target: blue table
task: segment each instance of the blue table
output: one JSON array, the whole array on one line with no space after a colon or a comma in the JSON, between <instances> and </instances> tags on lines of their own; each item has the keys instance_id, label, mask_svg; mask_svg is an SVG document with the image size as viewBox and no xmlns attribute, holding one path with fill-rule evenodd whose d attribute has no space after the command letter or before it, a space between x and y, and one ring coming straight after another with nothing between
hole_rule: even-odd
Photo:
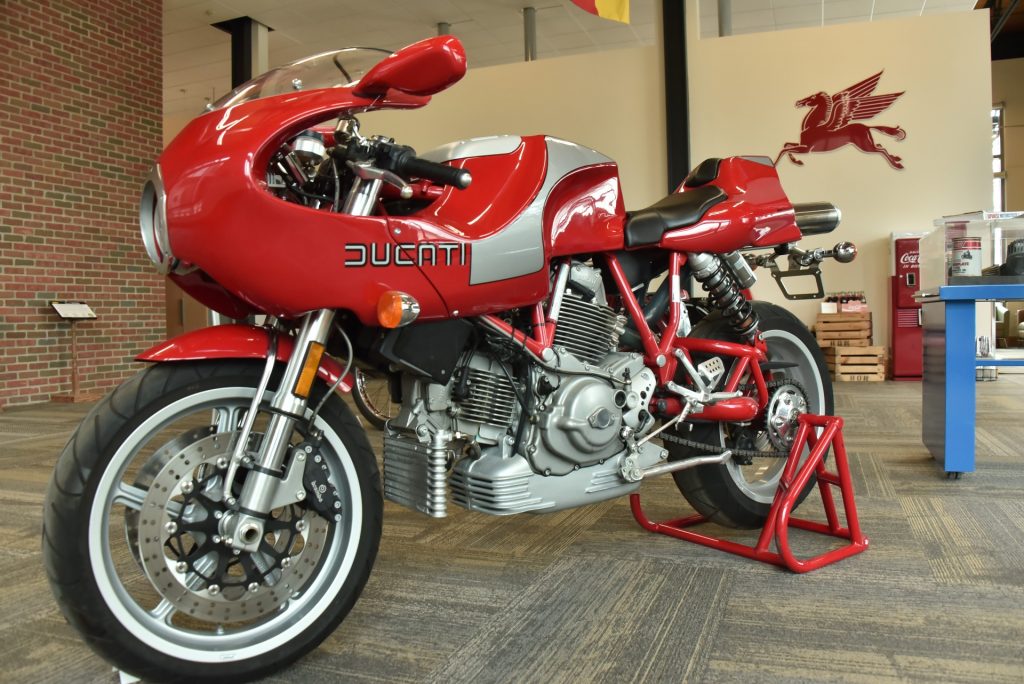
<instances>
[{"instance_id":1,"label":"blue table","mask_svg":"<svg viewBox=\"0 0 1024 684\"><path fill-rule=\"evenodd\" d=\"M1024 366L1024 359L976 359L975 304L980 301L1024 300L1024 284L942 286L935 292L924 294L919 297L923 304L924 344L924 362L922 396L922 440L936 460L943 464L945 472L957 474L975 471L976 366Z\"/></svg>"}]
</instances>

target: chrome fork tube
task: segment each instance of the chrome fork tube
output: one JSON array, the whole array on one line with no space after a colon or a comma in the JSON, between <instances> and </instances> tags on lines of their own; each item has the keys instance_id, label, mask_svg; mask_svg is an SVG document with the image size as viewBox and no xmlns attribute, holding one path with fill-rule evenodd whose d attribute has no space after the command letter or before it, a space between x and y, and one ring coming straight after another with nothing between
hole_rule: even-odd
<instances>
[{"instance_id":1,"label":"chrome fork tube","mask_svg":"<svg viewBox=\"0 0 1024 684\"><path fill-rule=\"evenodd\" d=\"M295 345L293 353L286 367L278 389L270 405L275 412L271 417L260 453L259 465L265 469L277 471L281 467L291 435L294 421L289 415L302 416L308 403L308 398L296 396L292 391L300 377L310 343L326 345L334 317L334 310L324 309L306 315ZM264 512L260 507L251 509Z\"/></svg>"},{"instance_id":2,"label":"chrome fork tube","mask_svg":"<svg viewBox=\"0 0 1024 684\"><path fill-rule=\"evenodd\" d=\"M352 185L342 209L343 213L359 216L366 216L371 214L379 194L382 183L380 179L366 180L357 178Z\"/></svg>"},{"instance_id":3,"label":"chrome fork tube","mask_svg":"<svg viewBox=\"0 0 1024 684\"><path fill-rule=\"evenodd\" d=\"M237 504L237 512L222 518L221 530L225 539L233 548L249 551L255 551L263 537L263 520L257 515L269 513L278 486L281 482L280 471L287 453L296 418L303 418L309 398L296 396L293 392L300 375L311 343L326 344L334 317L334 310L324 309L305 315L293 352L271 403L272 414L261 445L255 469L249 472L237 502L231 501L229 492L223 492L232 508Z\"/></svg>"},{"instance_id":4,"label":"chrome fork tube","mask_svg":"<svg viewBox=\"0 0 1024 684\"><path fill-rule=\"evenodd\" d=\"M278 343L277 331L272 329L270 333L270 339L265 366L255 394L238 433L227 471L224 478L223 489L225 499L229 498L238 469L242 463L248 449L251 434L259 408L267 389L276 361L276 355Z\"/></svg>"}]
</instances>

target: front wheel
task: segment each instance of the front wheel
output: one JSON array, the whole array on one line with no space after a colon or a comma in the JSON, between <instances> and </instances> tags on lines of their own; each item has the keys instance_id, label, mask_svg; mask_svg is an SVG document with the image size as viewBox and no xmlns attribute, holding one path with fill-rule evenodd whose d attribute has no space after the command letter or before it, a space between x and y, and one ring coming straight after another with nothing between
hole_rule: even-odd
<instances>
[{"instance_id":1,"label":"front wheel","mask_svg":"<svg viewBox=\"0 0 1024 684\"><path fill-rule=\"evenodd\" d=\"M795 416L800 413L832 415L834 408L832 383L821 351L808 329L790 312L767 302L752 302L759 317L761 334L767 346L769 362L777 362L780 367L766 374L770 396L766 414L750 425L719 423L694 424L692 431L684 435L687 439L724 448L744 448L753 451L787 451L795 433ZM673 473L676 484L687 501L701 514L717 523L732 527L753 528L762 526L770 509L786 459L761 457L746 463L736 457L726 464L702 466ZM693 328L691 336L739 342L739 338L722 317L714 313ZM680 460L707 452L666 440L670 460ZM798 499L803 501L813 485L809 485Z\"/></svg>"},{"instance_id":2,"label":"front wheel","mask_svg":"<svg viewBox=\"0 0 1024 684\"><path fill-rule=\"evenodd\" d=\"M92 410L64 448L46 496L42 549L51 586L65 616L91 647L122 670L153 681L238 681L266 675L292 662L319 644L349 612L366 582L375 558L381 533L382 503L377 466L365 436L345 404L335 395L326 402L316 420L322 441L297 428L291 442L315 445L309 454L338 496L334 515L320 514L302 498L271 511L265 522L265 536L256 552L234 551L220 541L218 522L228 510L223 490L223 477L240 424L256 392L262 364L228 361L153 365L120 387ZM249 453L258 445L265 417L256 421ZM235 495L248 470L243 467L236 478ZM328 389L319 385L311 404Z\"/></svg>"}]
</instances>

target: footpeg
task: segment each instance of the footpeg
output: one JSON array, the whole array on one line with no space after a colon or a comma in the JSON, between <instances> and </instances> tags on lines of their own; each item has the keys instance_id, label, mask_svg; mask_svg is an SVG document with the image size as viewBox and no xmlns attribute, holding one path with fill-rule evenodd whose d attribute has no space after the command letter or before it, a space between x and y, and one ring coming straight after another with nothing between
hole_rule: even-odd
<instances>
[{"instance_id":1,"label":"footpeg","mask_svg":"<svg viewBox=\"0 0 1024 684\"><path fill-rule=\"evenodd\" d=\"M664 386L670 391L697 405L711 405L723 400L736 398L742 396L742 392L712 392L725 370L721 357L713 357L695 367L687 355L680 349L675 349L673 353L683 366L697 390L692 390L670 381Z\"/></svg>"},{"instance_id":2,"label":"footpeg","mask_svg":"<svg viewBox=\"0 0 1024 684\"><path fill-rule=\"evenodd\" d=\"M697 365L697 371L709 391L715 388L725 371L725 367L724 363L720 357L714 356Z\"/></svg>"},{"instance_id":3,"label":"footpeg","mask_svg":"<svg viewBox=\"0 0 1024 684\"><path fill-rule=\"evenodd\" d=\"M731 392L700 392L692 390L671 381L665 384L665 388L691 402L695 405L703 406L712 405L722 401L743 397L743 393L739 391Z\"/></svg>"}]
</instances>

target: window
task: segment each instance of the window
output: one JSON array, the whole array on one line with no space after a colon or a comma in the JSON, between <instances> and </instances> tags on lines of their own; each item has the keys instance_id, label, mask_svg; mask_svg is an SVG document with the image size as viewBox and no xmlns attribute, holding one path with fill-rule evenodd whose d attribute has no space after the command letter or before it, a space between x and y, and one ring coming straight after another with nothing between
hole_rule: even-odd
<instances>
[{"instance_id":1,"label":"window","mask_svg":"<svg viewBox=\"0 0 1024 684\"><path fill-rule=\"evenodd\" d=\"M991 109L992 119L992 152L993 158L992 162L993 176L993 211L1000 212L1005 211L1005 189L1006 173L1004 164L1003 145L1003 122L1004 106L1000 104Z\"/></svg>"}]
</instances>

